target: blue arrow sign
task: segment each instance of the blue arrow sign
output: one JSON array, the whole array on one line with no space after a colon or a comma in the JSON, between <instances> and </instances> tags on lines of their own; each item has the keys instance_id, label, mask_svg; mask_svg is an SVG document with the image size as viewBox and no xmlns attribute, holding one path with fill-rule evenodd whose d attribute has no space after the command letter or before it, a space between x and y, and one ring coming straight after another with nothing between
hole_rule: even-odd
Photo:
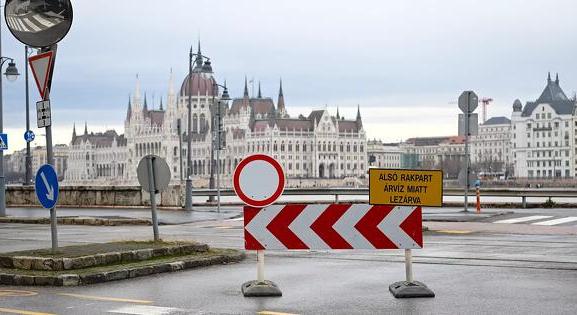
<instances>
[{"instance_id":1,"label":"blue arrow sign","mask_svg":"<svg viewBox=\"0 0 577 315\"><path fill-rule=\"evenodd\" d=\"M26 142L31 142L35 139L35 135L33 131L29 130L24 133L24 138Z\"/></svg>"},{"instance_id":2,"label":"blue arrow sign","mask_svg":"<svg viewBox=\"0 0 577 315\"><path fill-rule=\"evenodd\" d=\"M36 175L35 182L35 189L37 197L39 201L43 207L49 209L54 207L57 201L58 197L58 178L56 173L53 167L49 164L45 164L38 170Z\"/></svg>"},{"instance_id":3,"label":"blue arrow sign","mask_svg":"<svg viewBox=\"0 0 577 315\"><path fill-rule=\"evenodd\" d=\"M4 133L0 133L0 149L1 151L6 150L8 150L8 135Z\"/></svg>"}]
</instances>

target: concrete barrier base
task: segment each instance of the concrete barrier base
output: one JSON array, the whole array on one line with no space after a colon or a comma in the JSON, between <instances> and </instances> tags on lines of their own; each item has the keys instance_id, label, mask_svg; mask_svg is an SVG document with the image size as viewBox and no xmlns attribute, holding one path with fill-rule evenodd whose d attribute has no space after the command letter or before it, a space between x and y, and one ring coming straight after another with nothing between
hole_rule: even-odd
<instances>
[{"instance_id":1,"label":"concrete barrier base","mask_svg":"<svg viewBox=\"0 0 577 315\"><path fill-rule=\"evenodd\" d=\"M392 284L389 286L389 290L395 298L410 298L431 297L435 297L435 293L424 284L420 282L416 281L410 282L405 281L401 281Z\"/></svg>"},{"instance_id":2,"label":"concrete barrier base","mask_svg":"<svg viewBox=\"0 0 577 315\"><path fill-rule=\"evenodd\" d=\"M282 296L282 293L280 289L274 282L267 280L260 282L256 280L252 280L243 284L241 289L244 296L247 297L269 297Z\"/></svg>"}]
</instances>

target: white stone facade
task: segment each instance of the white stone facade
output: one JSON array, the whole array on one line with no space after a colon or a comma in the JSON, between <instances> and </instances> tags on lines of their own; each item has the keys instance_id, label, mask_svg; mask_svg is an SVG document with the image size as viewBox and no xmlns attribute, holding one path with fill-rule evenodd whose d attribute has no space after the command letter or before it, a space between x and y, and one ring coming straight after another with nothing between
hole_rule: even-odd
<instances>
[{"instance_id":1,"label":"white stone facade","mask_svg":"<svg viewBox=\"0 0 577 315\"><path fill-rule=\"evenodd\" d=\"M576 173L575 148L577 129L575 117L575 109L576 103L575 99L568 99L560 87L558 78L554 81L549 77L547 81L547 85L539 98L534 102L529 102L523 107L520 101L516 100L513 106L512 122L513 164L516 178L547 178L574 177Z\"/></svg>"},{"instance_id":2,"label":"white stone facade","mask_svg":"<svg viewBox=\"0 0 577 315\"><path fill-rule=\"evenodd\" d=\"M281 85L276 107L271 98L262 97L260 89L257 97L249 97L246 79L244 96L233 100L230 105L220 99L219 90L213 77L210 63L197 57L191 77L186 77L178 94L175 93L171 74L165 110L161 100L160 108L149 110L146 95L142 98L138 79L134 94L129 101L124 136L112 131L92 135L86 129L84 135L76 136L75 132L70 146L68 168L65 182L72 185L101 184L137 185L136 169L140 160L147 154L155 154L165 159L170 167L174 184L180 183L181 163L178 127L178 120L181 120L183 177L186 179L188 106L189 99L191 104L191 177L195 187L207 187L211 173L211 136L214 131L212 120L220 103L223 119L223 135L225 142L218 166L214 155L215 166L214 171L220 170L222 187L230 187L232 174L237 164L248 154L263 153L271 155L282 164L290 184L292 179L305 178L332 178L365 177L367 169L366 137L359 111L355 120L346 120L337 115L332 117L327 110L314 111L307 117L292 118L287 114Z\"/></svg>"},{"instance_id":3,"label":"white stone facade","mask_svg":"<svg viewBox=\"0 0 577 315\"><path fill-rule=\"evenodd\" d=\"M512 154L511 150L512 144L511 121L505 117L492 117L483 124L479 125L478 131L478 135L470 137L471 153L471 163L477 167L479 172L488 173L497 173L495 172L505 173L511 164L511 158Z\"/></svg>"},{"instance_id":4,"label":"white stone facade","mask_svg":"<svg viewBox=\"0 0 577 315\"><path fill-rule=\"evenodd\" d=\"M400 148L398 143L384 143L379 140L373 140L367 142L367 150L369 162L370 167L381 168L398 169L402 167L402 152Z\"/></svg>"}]
</instances>

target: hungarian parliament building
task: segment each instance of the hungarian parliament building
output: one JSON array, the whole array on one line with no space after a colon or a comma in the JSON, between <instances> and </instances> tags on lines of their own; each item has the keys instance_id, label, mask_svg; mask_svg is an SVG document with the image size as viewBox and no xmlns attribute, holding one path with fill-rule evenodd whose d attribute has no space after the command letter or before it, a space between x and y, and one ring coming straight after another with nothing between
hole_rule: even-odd
<instances>
[{"instance_id":1,"label":"hungarian parliament building","mask_svg":"<svg viewBox=\"0 0 577 315\"><path fill-rule=\"evenodd\" d=\"M213 75L212 67L209 60L203 60L199 46L191 74L185 78L178 93L174 87L173 77L171 72L165 107L161 103L158 109L148 107L146 96L142 97L140 85L137 77L135 90L128 103L124 125L124 135L112 130L97 133L89 132L85 124L83 132L78 133L74 127L67 157L67 167L64 177L64 185L138 185L136 170L139 162L146 155L153 154L164 158L170 167L173 185L187 177L188 143L191 139L191 178L195 187L207 187L211 176L211 164L213 176L220 172L222 186L230 186L232 175L237 164L247 155L261 153L274 157L283 166L287 179L305 179L332 178L338 179L367 177L367 139L358 108L355 120L346 120L337 113L333 116L326 109L313 111L307 116L292 117L287 113L281 81L276 105L271 97L262 97L259 84L258 96L249 96L246 78L244 84L244 95L229 102L221 98L221 93ZM224 142L217 162L212 139L214 134L213 120L217 106L221 106ZM187 133L189 100L192 114L191 133Z\"/></svg>"}]
</instances>

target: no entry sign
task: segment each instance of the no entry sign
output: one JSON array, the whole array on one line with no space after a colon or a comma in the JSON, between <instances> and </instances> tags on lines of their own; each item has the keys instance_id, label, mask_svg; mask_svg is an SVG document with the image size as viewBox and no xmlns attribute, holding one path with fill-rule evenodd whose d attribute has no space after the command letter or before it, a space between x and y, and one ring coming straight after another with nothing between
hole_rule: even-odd
<instances>
[{"instance_id":1,"label":"no entry sign","mask_svg":"<svg viewBox=\"0 0 577 315\"><path fill-rule=\"evenodd\" d=\"M261 154L256 154L247 157L241 161L235 170L233 177L233 187L238 197L249 206L258 207L264 207L269 205L276 201L283 193L285 184L285 176L281 165L273 158L267 155Z\"/></svg>"}]
</instances>

